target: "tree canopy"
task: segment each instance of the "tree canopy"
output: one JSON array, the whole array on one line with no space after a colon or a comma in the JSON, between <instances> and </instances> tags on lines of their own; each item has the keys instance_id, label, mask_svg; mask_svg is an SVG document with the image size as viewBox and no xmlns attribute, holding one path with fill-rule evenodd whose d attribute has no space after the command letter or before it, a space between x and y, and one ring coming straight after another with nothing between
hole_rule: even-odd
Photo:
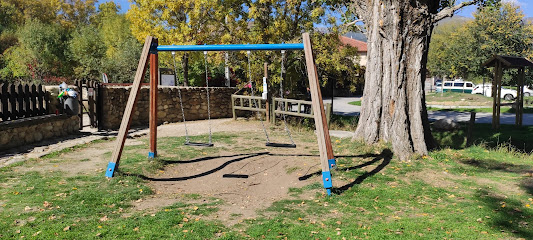
<instances>
[{"instance_id":1,"label":"tree canopy","mask_svg":"<svg viewBox=\"0 0 533 240\"><path fill-rule=\"evenodd\" d=\"M474 20L462 24L450 23L440 25L435 30L429 52L428 68L435 75L451 77L459 77L475 81L481 81L481 79L491 77L489 70L480 65L494 55L506 55L526 57L533 57L533 25L524 21L524 15L519 6L507 2L481 8L474 14Z\"/></svg>"},{"instance_id":2,"label":"tree canopy","mask_svg":"<svg viewBox=\"0 0 533 240\"><path fill-rule=\"evenodd\" d=\"M0 80L5 81L36 81L53 82L77 79L100 79L102 73L107 73L111 82L131 82L135 72L143 40L148 34L158 38L161 45L174 44L225 44L286 43L301 42L301 33L310 32L314 41L316 62L323 85L334 78L338 85L355 90L355 86L363 80L361 67L355 61L357 53L355 48L341 45L339 37L344 29L339 27L338 17L330 13L335 2L296 0L298 1L275 0L251 1L238 0L226 1L193 0L161 1L135 0L126 14L120 14L120 7L113 2L105 2L96 7L96 0L46 0L40 1L18 0L0 1ZM232 82L247 82L249 75L258 82L262 79L264 62L268 63L271 87L275 88L280 81L281 53L274 51L256 51L250 55L251 71L247 71L248 59L245 52L230 52L228 63L232 71ZM302 51L288 51L284 60L286 72L284 85L294 91L306 91L305 65ZM177 70L180 79L186 78L189 85L205 85L203 53L178 53L178 63L183 63ZM211 85L223 85L225 59L223 53L209 53L207 62ZM161 67L173 68L171 54L159 54Z\"/></svg>"},{"instance_id":3,"label":"tree canopy","mask_svg":"<svg viewBox=\"0 0 533 240\"><path fill-rule=\"evenodd\" d=\"M47 0L39 1L17 0L0 1L0 81L22 81L57 82L77 79L99 79L102 72L107 72L111 80L117 82L131 81L140 52L141 44L131 35L130 24L123 14L118 14L120 7L111 2L101 4L98 12L96 11L95 0Z\"/></svg>"}]
</instances>

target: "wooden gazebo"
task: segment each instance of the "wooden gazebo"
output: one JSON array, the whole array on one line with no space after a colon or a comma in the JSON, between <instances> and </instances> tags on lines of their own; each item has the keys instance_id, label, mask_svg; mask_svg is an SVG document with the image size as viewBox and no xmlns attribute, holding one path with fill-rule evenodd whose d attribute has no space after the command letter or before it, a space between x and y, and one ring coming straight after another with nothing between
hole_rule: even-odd
<instances>
[{"instance_id":1,"label":"wooden gazebo","mask_svg":"<svg viewBox=\"0 0 533 240\"><path fill-rule=\"evenodd\" d=\"M523 113L523 98L525 71L525 67L533 67L533 62L523 57L519 57L495 55L482 65L486 67L494 67L494 77L492 81L493 112L492 125L492 129L498 129L500 125L500 115L501 97L501 93L503 70L508 69L518 69L517 93L516 102L516 116L515 123L518 127L522 125Z\"/></svg>"}]
</instances>

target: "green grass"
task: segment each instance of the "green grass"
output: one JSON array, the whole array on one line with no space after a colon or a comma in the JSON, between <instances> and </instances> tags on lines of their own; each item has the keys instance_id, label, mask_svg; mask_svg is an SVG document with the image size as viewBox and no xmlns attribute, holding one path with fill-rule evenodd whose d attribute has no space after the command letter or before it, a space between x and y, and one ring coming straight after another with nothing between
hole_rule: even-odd
<instances>
[{"instance_id":1,"label":"green grass","mask_svg":"<svg viewBox=\"0 0 533 240\"><path fill-rule=\"evenodd\" d=\"M449 92L443 93L426 93L426 102L436 103L437 102L446 102L451 103L455 102L458 105L465 105L465 104L481 106L485 105L490 106L492 103L492 98L486 97L482 95L478 94L461 93ZM502 100L503 103L507 101Z\"/></svg>"},{"instance_id":2,"label":"green grass","mask_svg":"<svg viewBox=\"0 0 533 240\"><path fill-rule=\"evenodd\" d=\"M357 106L361 106L361 101L360 100L358 101L354 101L347 103L349 104Z\"/></svg>"},{"instance_id":3,"label":"green grass","mask_svg":"<svg viewBox=\"0 0 533 240\"><path fill-rule=\"evenodd\" d=\"M92 141L88 143L82 144L67 148L65 148L59 151L52 152L41 157L43 159L52 159L57 158L63 154L68 153L74 152L74 151L89 147L94 145L95 144L111 141L112 141L116 138L105 138L103 139L99 139Z\"/></svg>"},{"instance_id":4,"label":"green grass","mask_svg":"<svg viewBox=\"0 0 533 240\"><path fill-rule=\"evenodd\" d=\"M400 162L393 155L388 144L370 146L347 139L334 139L333 149L337 157L338 168L332 172L335 186L333 196L325 197L320 181L301 188L289 188L289 195L261 211L259 216L230 227L210 217L217 213L223 201L198 194L184 194L178 203L149 211L134 211L131 204L136 200L154 195L147 183L135 174L121 174L109 180L102 177L103 172L89 172L83 175L69 177L59 171L33 172L21 172L19 168L31 167L34 162L27 162L0 169L0 239L24 238L41 239L156 239L264 239L446 239L532 239L533 199L533 178L527 174L533 170L533 156L523 152L533 148L529 140L533 133L533 127L518 128L503 125L500 131L491 131L489 125L477 124L474 132L475 146L464 147L466 127L454 132L435 132L435 137L441 144L442 148L410 162ZM161 155L174 156L154 164L153 168L163 167L166 161L179 161L205 155L215 156L222 151L232 151L241 135L215 134L215 139L223 146L194 151L182 145L184 138L163 138L158 141ZM152 168L146 166L146 155L133 146L124 151L121 172L142 173ZM241 214L233 213L229 218L239 218ZM308 131L306 136L313 136L313 131ZM204 135L198 140L206 140ZM242 151L252 151L245 147ZM295 171L292 167L285 171Z\"/></svg>"}]
</instances>

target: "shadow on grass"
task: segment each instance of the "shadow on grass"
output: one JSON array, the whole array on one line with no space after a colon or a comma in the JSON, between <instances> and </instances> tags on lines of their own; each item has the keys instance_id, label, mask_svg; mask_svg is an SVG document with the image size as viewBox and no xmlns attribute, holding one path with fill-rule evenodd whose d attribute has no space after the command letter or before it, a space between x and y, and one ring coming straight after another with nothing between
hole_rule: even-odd
<instances>
[{"instance_id":1,"label":"shadow on grass","mask_svg":"<svg viewBox=\"0 0 533 240\"><path fill-rule=\"evenodd\" d=\"M493 148L497 147L503 144L507 144L511 146L515 149L527 153L531 153L533 150L533 143L530 139L533 134L533 126L525 126L519 127L512 125L501 125L499 130L493 130L491 124L475 124L473 131L473 144L482 144L488 147ZM432 132L435 139L442 148L462 149L466 148L467 125L462 125L460 129L453 131L441 131L433 130Z\"/></svg>"},{"instance_id":2,"label":"shadow on grass","mask_svg":"<svg viewBox=\"0 0 533 240\"><path fill-rule=\"evenodd\" d=\"M532 168L528 165L519 165L508 163L503 162L491 159L485 159L481 160L477 159L464 159L466 160L461 160L462 163L481 169L488 170L486 171L491 171L493 170L514 173L526 173L531 172Z\"/></svg>"},{"instance_id":3,"label":"shadow on grass","mask_svg":"<svg viewBox=\"0 0 533 240\"><path fill-rule=\"evenodd\" d=\"M338 188L333 188L332 192L336 194L341 194L355 185L362 183L366 179L374 175L384 169L390 162L393 156L392 150L388 149L384 149L379 155L375 156L372 160L367 163L343 169L338 169L342 171L347 171L356 169L376 163L380 161L382 162L370 172L366 172L360 176L355 179L354 181L343 186Z\"/></svg>"},{"instance_id":4,"label":"shadow on grass","mask_svg":"<svg viewBox=\"0 0 533 240\"><path fill-rule=\"evenodd\" d=\"M484 190L479 190L476 194L476 196L480 202L484 203L488 208L492 210L491 218L487 218L483 219L484 222L493 228L503 231L509 232L512 235L526 239L533 239L533 230L529 224L531 222L532 214L532 209L523 207L521 202ZM506 206L505 208L501 207L503 202Z\"/></svg>"},{"instance_id":5,"label":"shadow on grass","mask_svg":"<svg viewBox=\"0 0 533 240\"><path fill-rule=\"evenodd\" d=\"M530 176L524 178L520 183L520 187L527 191L530 195L533 195L533 171L529 171L527 174Z\"/></svg>"},{"instance_id":6,"label":"shadow on grass","mask_svg":"<svg viewBox=\"0 0 533 240\"><path fill-rule=\"evenodd\" d=\"M364 155L360 155L340 156L336 156L336 158L342 158L340 157L347 158L368 158L373 157L374 159L372 160L359 165L347 168L336 168L336 170L342 171L346 171L361 168L366 166L371 165L378 161L380 159L376 160L376 158L380 155L376 154L362 154ZM312 173L306 174L298 178L301 182L302 181L306 180L314 176L320 176L322 173L322 171L317 171Z\"/></svg>"},{"instance_id":7,"label":"shadow on grass","mask_svg":"<svg viewBox=\"0 0 533 240\"><path fill-rule=\"evenodd\" d=\"M367 178L374 175L384 169L390 162L392 158L393 154L390 149L385 149L379 154L367 154L351 156L336 156L339 157L345 157L349 158L351 157L364 158L368 158L372 157L373 159L364 163L358 165L345 168L336 168L335 171L349 171L362 168L368 166L372 165L380 161L381 162L376 168L369 172L367 172L360 176L352 182L338 188L333 188L333 193L340 194L347 190L353 186L361 183ZM299 177L299 180L302 181L306 180L314 176L320 176L322 173L322 171L317 171L312 173Z\"/></svg>"}]
</instances>

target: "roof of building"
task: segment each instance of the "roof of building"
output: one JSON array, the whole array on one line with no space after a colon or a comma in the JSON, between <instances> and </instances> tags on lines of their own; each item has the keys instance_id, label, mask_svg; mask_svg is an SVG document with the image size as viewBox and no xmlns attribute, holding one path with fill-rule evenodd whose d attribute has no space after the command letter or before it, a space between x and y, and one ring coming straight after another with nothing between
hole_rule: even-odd
<instances>
[{"instance_id":1,"label":"roof of building","mask_svg":"<svg viewBox=\"0 0 533 240\"><path fill-rule=\"evenodd\" d=\"M505 56L498 55L494 55L494 56L483 64L483 66L490 67L495 66L497 61L501 62L504 66L504 67L509 68L529 67L533 67L533 62L526 58L521 57Z\"/></svg>"},{"instance_id":2,"label":"roof of building","mask_svg":"<svg viewBox=\"0 0 533 240\"><path fill-rule=\"evenodd\" d=\"M340 40L343 45L348 45L354 47L358 48L358 52L367 52L367 43L365 42L354 39L344 36L340 36Z\"/></svg>"}]
</instances>

